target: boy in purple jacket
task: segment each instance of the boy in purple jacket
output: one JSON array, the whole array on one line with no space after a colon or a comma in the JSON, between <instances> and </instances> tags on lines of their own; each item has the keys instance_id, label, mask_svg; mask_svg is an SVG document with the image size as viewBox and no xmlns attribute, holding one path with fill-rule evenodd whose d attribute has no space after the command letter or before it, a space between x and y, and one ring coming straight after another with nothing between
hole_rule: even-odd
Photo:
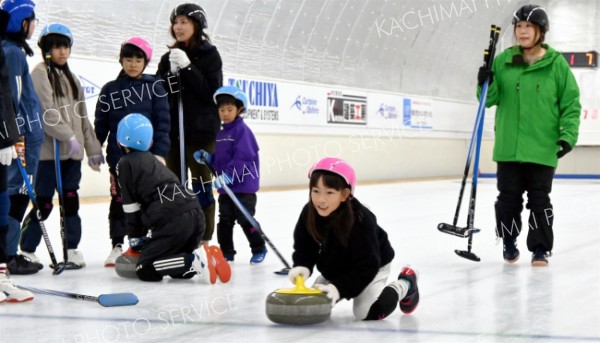
<instances>
[{"instance_id":1,"label":"boy in purple jacket","mask_svg":"<svg viewBox=\"0 0 600 343\"><path fill-rule=\"evenodd\" d=\"M236 196L252 216L254 216L257 199L256 193L259 188L259 159L258 152L259 148L251 129L245 124L241 115L247 108L247 98L243 91L234 86L223 86L214 93L214 100L217 105L222 123L222 130L217 133L215 152L213 156L204 150L197 151L194 155L199 163L203 163L202 157L211 162L218 175L215 185L219 194L219 222L217 226L217 236L220 247L227 261L233 261L235 253L233 241L233 229L236 220L240 225L250 244L252 255L249 263L253 264L262 263L267 252L264 240L258 230L248 221L221 187L220 182L227 183Z\"/></svg>"}]
</instances>

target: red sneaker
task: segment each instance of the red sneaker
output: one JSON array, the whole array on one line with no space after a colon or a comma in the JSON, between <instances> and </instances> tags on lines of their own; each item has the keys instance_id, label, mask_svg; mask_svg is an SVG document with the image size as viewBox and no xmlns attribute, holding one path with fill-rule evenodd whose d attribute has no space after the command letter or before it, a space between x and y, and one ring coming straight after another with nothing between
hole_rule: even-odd
<instances>
[{"instance_id":1,"label":"red sneaker","mask_svg":"<svg viewBox=\"0 0 600 343\"><path fill-rule=\"evenodd\" d=\"M416 308L419 302L419 293L417 285L417 275L415 271L409 266L404 266L398 278L399 280L404 279L410 282L410 288L408 292L404 298L400 300L399 304L400 308L403 313L408 314L412 313Z\"/></svg>"},{"instance_id":2,"label":"red sneaker","mask_svg":"<svg viewBox=\"0 0 600 343\"><path fill-rule=\"evenodd\" d=\"M219 247L215 245L208 246L208 248L213 259L215 263L215 267L217 276L218 276L222 283L227 283L231 278L231 268L224 256L223 253Z\"/></svg>"}]
</instances>

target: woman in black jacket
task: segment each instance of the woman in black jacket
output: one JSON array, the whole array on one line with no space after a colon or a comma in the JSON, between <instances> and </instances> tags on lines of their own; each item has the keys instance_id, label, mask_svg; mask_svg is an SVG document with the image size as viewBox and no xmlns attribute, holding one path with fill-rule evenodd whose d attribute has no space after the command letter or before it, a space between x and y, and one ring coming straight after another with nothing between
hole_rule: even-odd
<instances>
[{"instance_id":1,"label":"woman in black jacket","mask_svg":"<svg viewBox=\"0 0 600 343\"><path fill-rule=\"evenodd\" d=\"M294 266L287 275L293 284L300 274L305 280L310 276L315 265L321 273L313 285L327 294L333 305L342 298L353 299L353 315L360 320L376 320L383 319L392 313L398 304L403 313L409 314L414 311L419 301L416 272L408 266L403 267L398 279L387 283L394 254L386 232L378 225L374 214L353 197L356 181L355 173L352 167L344 160L328 156L314 164L309 173L310 201L303 209L294 232L294 249L293 258Z\"/></svg>"},{"instance_id":2,"label":"woman in black jacket","mask_svg":"<svg viewBox=\"0 0 600 343\"><path fill-rule=\"evenodd\" d=\"M187 188L191 184L204 213L206 224L202 243L207 243L212 237L214 230L215 202L212 192L212 179L210 171L207 167L194 162L193 152L202 149L210 153L214 152L216 135L220 128L220 121L217 108L212 99L216 90L222 86L222 63L220 55L215 46L211 44L208 36L204 31L207 27L205 12L199 5L187 3L177 6L171 14L171 36L176 40L169 52L162 56L158 68L157 75L163 78L168 86L171 121L171 148L166 159L167 165L178 177L182 175L179 140L181 136L179 128L179 106L183 107L184 148L185 152L184 161L184 179L187 179L187 168L192 173L189 181L181 180Z\"/></svg>"}]
</instances>

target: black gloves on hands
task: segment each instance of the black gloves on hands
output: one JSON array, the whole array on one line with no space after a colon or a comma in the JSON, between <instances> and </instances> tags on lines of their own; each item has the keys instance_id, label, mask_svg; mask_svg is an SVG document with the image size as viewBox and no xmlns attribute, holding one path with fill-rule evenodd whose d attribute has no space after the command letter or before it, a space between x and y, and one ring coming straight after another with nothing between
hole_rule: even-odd
<instances>
[{"instance_id":1,"label":"black gloves on hands","mask_svg":"<svg viewBox=\"0 0 600 343\"><path fill-rule=\"evenodd\" d=\"M144 237L140 237L130 238L129 241L129 245L132 250L136 252L140 252L146 243L147 237L143 236Z\"/></svg>"},{"instance_id":2,"label":"black gloves on hands","mask_svg":"<svg viewBox=\"0 0 600 343\"><path fill-rule=\"evenodd\" d=\"M572 148L567 142L563 140L560 140L556 143L562 148L556 154L559 159L566 155L568 153L572 150Z\"/></svg>"},{"instance_id":3,"label":"black gloves on hands","mask_svg":"<svg viewBox=\"0 0 600 343\"><path fill-rule=\"evenodd\" d=\"M489 82L488 86L492 84L493 80L493 73L491 70L484 66L483 66L479 68L479 69L477 77L479 87L480 85L481 87L488 78L489 78Z\"/></svg>"}]
</instances>

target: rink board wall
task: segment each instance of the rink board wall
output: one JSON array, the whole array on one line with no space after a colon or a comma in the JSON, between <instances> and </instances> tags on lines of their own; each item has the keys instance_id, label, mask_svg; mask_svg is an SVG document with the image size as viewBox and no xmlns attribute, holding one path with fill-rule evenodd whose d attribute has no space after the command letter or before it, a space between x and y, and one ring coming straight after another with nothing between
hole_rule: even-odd
<instances>
[{"instance_id":1,"label":"rink board wall","mask_svg":"<svg viewBox=\"0 0 600 343\"><path fill-rule=\"evenodd\" d=\"M245 119L256 135L260 146L261 187L297 186L306 184L306 172L315 160L328 155L340 156L350 161L356 167L359 181L393 180L411 178L462 176L477 111L477 103L345 87L284 81L266 78L247 77L225 73L224 83L238 86L248 94L250 105ZM583 106L580 145L562 161L557 173L600 175L600 132L598 116L598 98L582 95ZM71 69L79 76L85 95L89 115L92 122L101 86L115 78L121 66L114 61L99 61L73 56L69 61ZM108 196L109 188L107 167L100 173L95 173L86 167L83 172L81 191L83 197ZM495 165L491 160L494 108L486 111L480 170L485 173L495 173ZM595 69L575 72L582 89L591 89L599 83ZM124 106L129 102L138 101L135 94L124 100L125 94L115 94L102 100L112 106ZM150 91L149 96L164 96ZM35 62L35 57L30 60L31 67ZM146 72L155 72L151 67Z\"/></svg>"}]
</instances>

